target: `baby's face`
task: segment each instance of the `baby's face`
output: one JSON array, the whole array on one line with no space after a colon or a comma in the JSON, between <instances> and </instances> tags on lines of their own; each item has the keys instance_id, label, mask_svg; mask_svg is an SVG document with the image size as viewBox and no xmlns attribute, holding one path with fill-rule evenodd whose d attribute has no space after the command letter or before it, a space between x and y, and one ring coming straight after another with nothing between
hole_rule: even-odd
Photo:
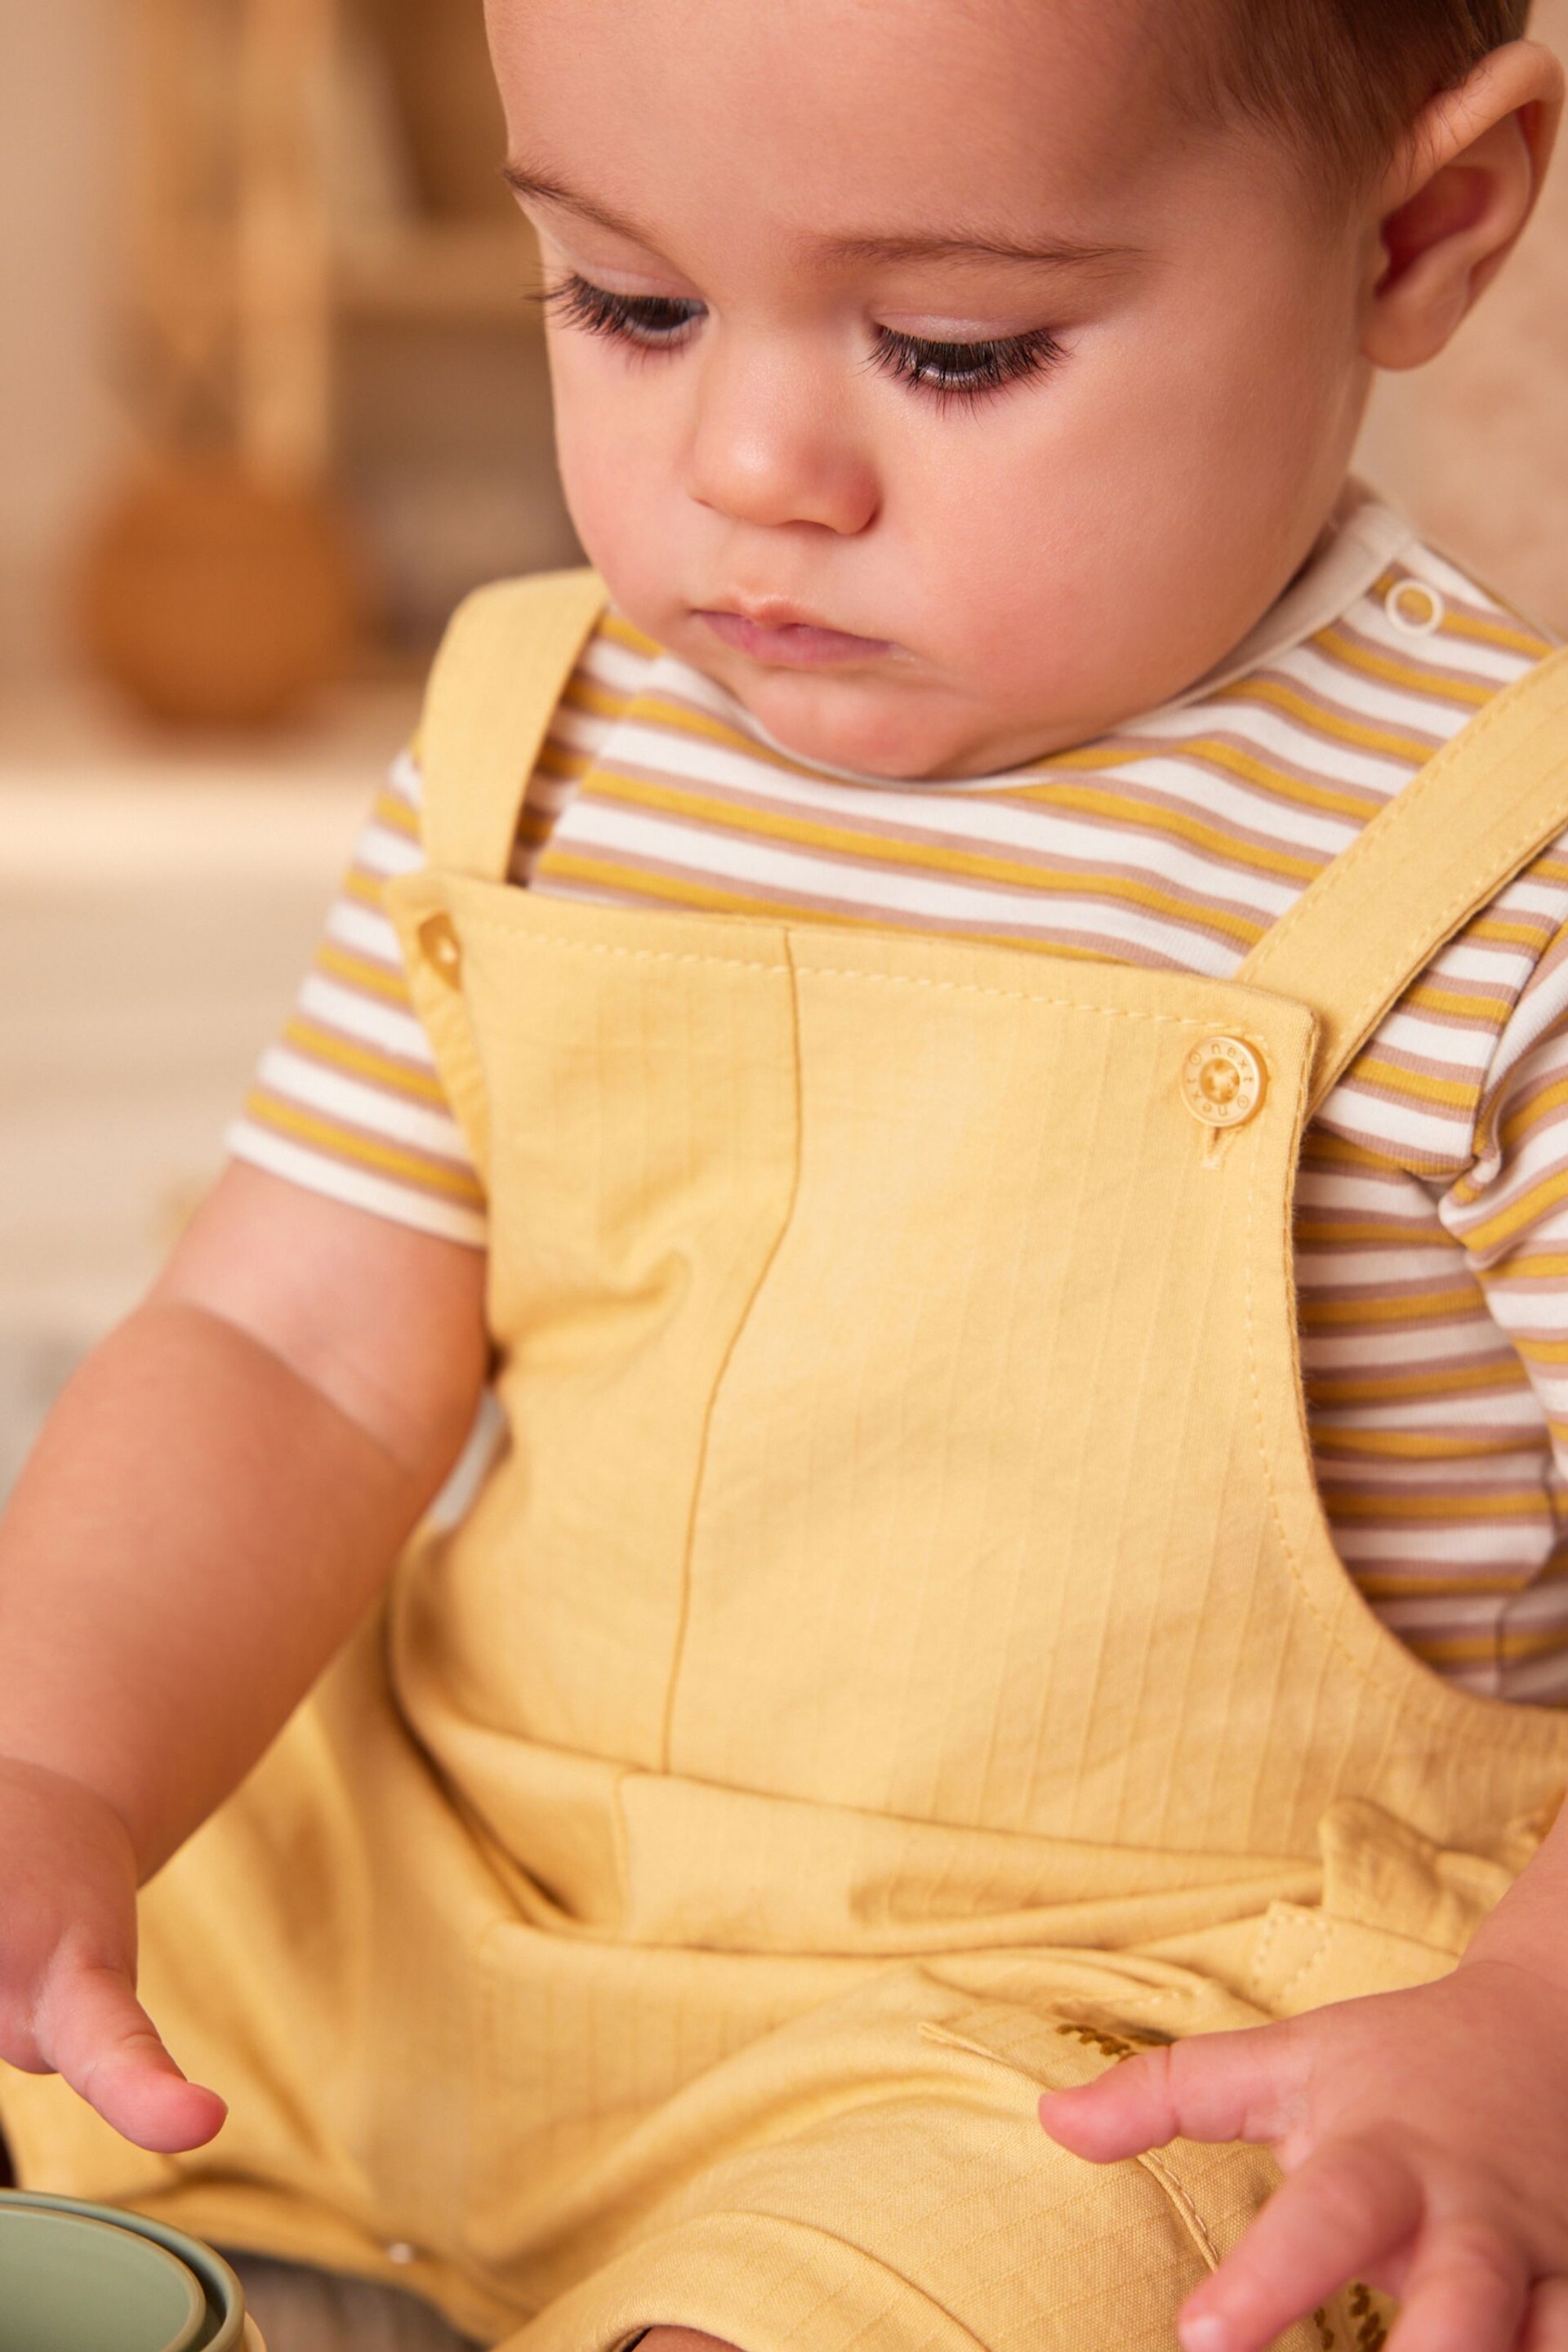
<instances>
[{"instance_id":1,"label":"baby's face","mask_svg":"<svg viewBox=\"0 0 1568 2352\"><path fill-rule=\"evenodd\" d=\"M544 245L563 474L584 544L634 623L731 690L776 741L812 761L888 777L978 775L1094 736L1192 684L1247 633L1310 552L1344 474L1367 386L1357 335L1368 267L1365 224L1324 225L1279 152L1256 132L1197 131L1171 95L1171 62L1151 30L1169 0L490 0L491 28L520 194Z\"/></svg>"}]
</instances>

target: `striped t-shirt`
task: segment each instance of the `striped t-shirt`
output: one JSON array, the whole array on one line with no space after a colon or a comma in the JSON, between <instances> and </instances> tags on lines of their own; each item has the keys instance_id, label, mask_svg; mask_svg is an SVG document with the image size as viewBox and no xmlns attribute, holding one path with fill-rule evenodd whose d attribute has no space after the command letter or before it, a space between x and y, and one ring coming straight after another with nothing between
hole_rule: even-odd
<instances>
[{"instance_id":1,"label":"striped t-shirt","mask_svg":"<svg viewBox=\"0 0 1568 2352\"><path fill-rule=\"evenodd\" d=\"M1106 737L1000 776L959 783L889 783L826 772L773 747L725 691L610 614L585 650L527 792L510 874L520 887L603 903L931 930L1225 978L1321 870L1491 696L1545 656L1550 644L1374 503L1363 499L1248 645L1197 689ZM1372 1607L1436 1672L1481 1694L1568 1705L1568 839L1545 853L1435 959L1374 1035L1309 1132L1298 1192L1295 1236L1308 1404L1318 1479L1341 1555ZM401 758L375 805L288 1030L266 1056L229 1146L237 1156L319 1192L458 1242L484 1246L486 1205L408 994L382 895L385 878L421 864L418 767Z\"/></svg>"}]
</instances>

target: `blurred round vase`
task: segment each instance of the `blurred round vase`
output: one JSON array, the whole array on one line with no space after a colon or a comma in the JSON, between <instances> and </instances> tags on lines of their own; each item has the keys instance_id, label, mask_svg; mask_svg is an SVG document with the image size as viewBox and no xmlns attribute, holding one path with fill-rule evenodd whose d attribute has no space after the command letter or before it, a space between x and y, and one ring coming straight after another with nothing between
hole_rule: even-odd
<instances>
[{"instance_id":1,"label":"blurred round vase","mask_svg":"<svg viewBox=\"0 0 1568 2352\"><path fill-rule=\"evenodd\" d=\"M264 2352L258 2335L247 2317L238 2281L219 2256L184 2234L135 2215L60 2199L0 2191L0 2352Z\"/></svg>"},{"instance_id":2,"label":"blurred round vase","mask_svg":"<svg viewBox=\"0 0 1568 2352\"><path fill-rule=\"evenodd\" d=\"M143 476L119 495L89 537L80 580L80 619L86 647L96 667L151 713L164 719L212 725L256 725L286 717L314 691L341 675L353 651L361 616L361 575L346 530L331 502L317 490L263 483L226 459L173 461Z\"/></svg>"}]
</instances>

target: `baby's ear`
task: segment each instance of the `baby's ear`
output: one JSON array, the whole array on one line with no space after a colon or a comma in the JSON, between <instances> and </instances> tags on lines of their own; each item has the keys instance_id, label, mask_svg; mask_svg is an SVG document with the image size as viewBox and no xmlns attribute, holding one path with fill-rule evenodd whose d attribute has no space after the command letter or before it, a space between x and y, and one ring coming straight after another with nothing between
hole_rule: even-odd
<instances>
[{"instance_id":1,"label":"baby's ear","mask_svg":"<svg viewBox=\"0 0 1568 2352\"><path fill-rule=\"evenodd\" d=\"M1371 219L1362 349L1365 357L1383 369L1407 369L1423 364L1440 352L1507 257L1531 215L1549 162L1563 106L1565 75L1555 56L1537 43L1519 40L1490 53L1462 84L1430 101L1405 139L1378 193Z\"/></svg>"}]
</instances>

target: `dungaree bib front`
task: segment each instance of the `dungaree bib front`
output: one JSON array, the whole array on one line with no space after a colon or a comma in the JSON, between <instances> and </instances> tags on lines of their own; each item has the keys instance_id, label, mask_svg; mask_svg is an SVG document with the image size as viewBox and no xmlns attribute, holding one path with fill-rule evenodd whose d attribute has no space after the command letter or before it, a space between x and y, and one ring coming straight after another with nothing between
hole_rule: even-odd
<instances>
[{"instance_id":1,"label":"dungaree bib front","mask_svg":"<svg viewBox=\"0 0 1568 2352\"><path fill-rule=\"evenodd\" d=\"M237 1801L172 1867L147 1904L146 1997L181 2059L234 2101L216 2147L174 2167L123 2150L54 2087L10 2084L5 2108L30 2179L133 2200L229 2241L412 2281L476 2329L525 2328L531 2352L599 2352L650 2321L687 2322L756 2351L1171 2346L1178 2300L1243 2229L1274 2178L1261 2152L1184 2146L1100 2172L1055 2149L1034 2119L1037 2087L1085 2079L1139 2040L1235 2025L1441 1974L1531 1851L1568 1782L1568 1720L1471 1697L1436 1680L1370 1614L1336 1558L1315 1489L1301 1395L1290 1265L1291 1193L1304 1124L1415 973L1568 819L1568 669L1561 657L1500 698L1369 826L1226 982L952 940L815 923L629 911L533 896L505 880L522 790L602 592L580 575L486 592L457 622L435 679L423 745L429 866L390 889L420 1012L490 1197L489 1312L509 1440L463 1527L409 1556L391 1600ZM1292 2334L1301 2347L1374 2339L1364 2295Z\"/></svg>"}]
</instances>

